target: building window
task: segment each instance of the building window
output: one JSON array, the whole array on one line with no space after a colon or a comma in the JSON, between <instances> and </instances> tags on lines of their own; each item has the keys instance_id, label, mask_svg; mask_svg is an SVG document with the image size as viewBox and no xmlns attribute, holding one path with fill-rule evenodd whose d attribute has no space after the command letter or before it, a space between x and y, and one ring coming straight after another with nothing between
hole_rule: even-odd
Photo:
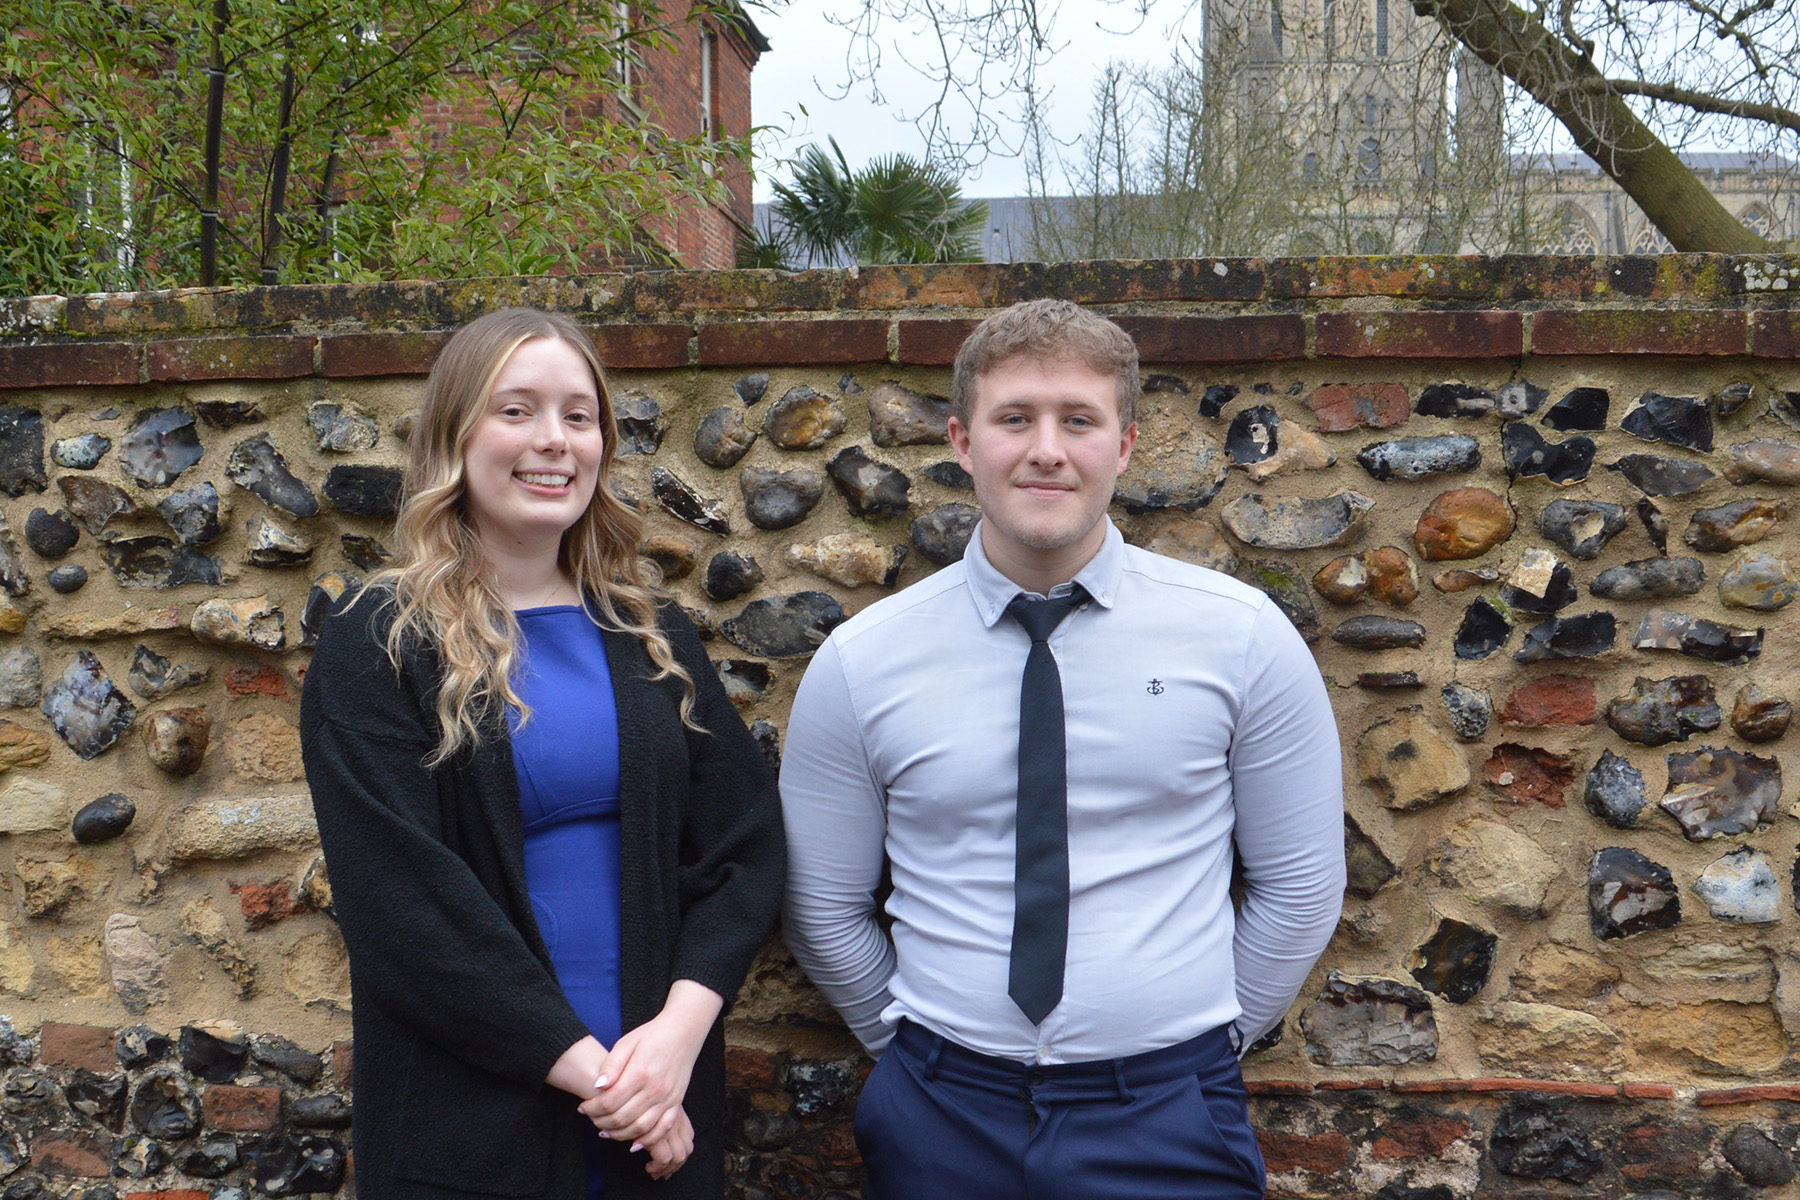
<instances>
[{"instance_id":1,"label":"building window","mask_svg":"<svg viewBox=\"0 0 1800 1200\"><path fill-rule=\"evenodd\" d=\"M1271 0L1270 15L1270 30L1274 49L1279 55L1283 50L1283 21L1280 0Z\"/></svg>"},{"instance_id":2,"label":"building window","mask_svg":"<svg viewBox=\"0 0 1800 1200\"><path fill-rule=\"evenodd\" d=\"M1302 173L1303 181L1309 185L1316 184L1318 177L1318 157L1316 153L1309 151L1304 155L1302 163Z\"/></svg>"},{"instance_id":3,"label":"building window","mask_svg":"<svg viewBox=\"0 0 1800 1200\"><path fill-rule=\"evenodd\" d=\"M1569 204L1562 206L1557 215L1555 242L1551 248L1552 252L1573 255L1593 255L1599 253L1599 240L1592 223L1577 206Z\"/></svg>"},{"instance_id":4,"label":"building window","mask_svg":"<svg viewBox=\"0 0 1800 1200\"><path fill-rule=\"evenodd\" d=\"M1388 0L1375 0L1375 50L1378 57L1386 57L1389 52L1388 27Z\"/></svg>"},{"instance_id":5,"label":"building window","mask_svg":"<svg viewBox=\"0 0 1800 1200\"><path fill-rule=\"evenodd\" d=\"M1739 219L1746 228L1766 239L1780 240L1781 234L1779 225L1770 209L1759 203L1753 203L1739 215Z\"/></svg>"},{"instance_id":6,"label":"building window","mask_svg":"<svg viewBox=\"0 0 1800 1200\"><path fill-rule=\"evenodd\" d=\"M1378 99L1372 94L1366 96L1364 101L1363 124L1372 127L1376 125L1379 110Z\"/></svg>"},{"instance_id":7,"label":"building window","mask_svg":"<svg viewBox=\"0 0 1800 1200\"><path fill-rule=\"evenodd\" d=\"M1335 10L1335 0L1324 0L1323 7L1323 42L1324 54L1328 59L1334 57L1336 45Z\"/></svg>"},{"instance_id":8,"label":"building window","mask_svg":"<svg viewBox=\"0 0 1800 1200\"><path fill-rule=\"evenodd\" d=\"M631 115L641 116L640 88L642 66L638 59L635 23L636 14L634 7L626 0L621 0L613 7L614 31L617 48L617 77L621 85L621 102Z\"/></svg>"},{"instance_id":9,"label":"building window","mask_svg":"<svg viewBox=\"0 0 1800 1200\"><path fill-rule=\"evenodd\" d=\"M1375 137L1368 137L1361 142L1358 153L1358 180L1367 183L1376 183L1381 179L1381 166L1380 143Z\"/></svg>"},{"instance_id":10,"label":"building window","mask_svg":"<svg viewBox=\"0 0 1800 1200\"><path fill-rule=\"evenodd\" d=\"M1674 248L1667 238L1652 223L1646 221L1639 231L1632 244L1632 254L1659 254L1674 253Z\"/></svg>"},{"instance_id":11,"label":"building window","mask_svg":"<svg viewBox=\"0 0 1800 1200\"><path fill-rule=\"evenodd\" d=\"M710 30L702 29L700 36L700 125L703 139L710 142L717 140L718 136L714 80L716 49L716 35Z\"/></svg>"}]
</instances>

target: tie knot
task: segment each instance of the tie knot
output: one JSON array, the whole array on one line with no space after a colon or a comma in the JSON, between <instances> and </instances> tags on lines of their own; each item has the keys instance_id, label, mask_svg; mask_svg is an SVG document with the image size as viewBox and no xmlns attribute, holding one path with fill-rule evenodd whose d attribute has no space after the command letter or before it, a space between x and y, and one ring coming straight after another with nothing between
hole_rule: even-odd
<instances>
[{"instance_id":1,"label":"tie knot","mask_svg":"<svg viewBox=\"0 0 1800 1200\"><path fill-rule=\"evenodd\" d=\"M1071 611L1090 599L1085 590L1077 583L1066 596L1046 599L1034 599L1024 594L1017 595L1007 606L1006 612L1021 625L1033 642L1045 642Z\"/></svg>"}]
</instances>

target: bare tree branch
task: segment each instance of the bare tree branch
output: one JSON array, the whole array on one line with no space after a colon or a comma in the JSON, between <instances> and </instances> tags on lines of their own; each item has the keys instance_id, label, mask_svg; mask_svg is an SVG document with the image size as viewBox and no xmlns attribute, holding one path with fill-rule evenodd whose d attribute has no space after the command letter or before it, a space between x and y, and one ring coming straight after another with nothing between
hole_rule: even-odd
<instances>
[{"instance_id":1,"label":"bare tree branch","mask_svg":"<svg viewBox=\"0 0 1800 1200\"><path fill-rule=\"evenodd\" d=\"M1764 122L1800 132L1800 112L1774 104L1722 98L1712 94L1678 86L1647 81L1595 78L1580 80L1579 85L1584 91L1609 92L1621 95L1635 95L1684 106L1701 112L1714 113Z\"/></svg>"}]
</instances>

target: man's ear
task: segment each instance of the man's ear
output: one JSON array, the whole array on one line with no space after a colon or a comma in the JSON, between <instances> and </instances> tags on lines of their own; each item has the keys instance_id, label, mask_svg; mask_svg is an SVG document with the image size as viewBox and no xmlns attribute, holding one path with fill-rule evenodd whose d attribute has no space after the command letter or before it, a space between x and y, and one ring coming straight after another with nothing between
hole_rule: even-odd
<instances>
[{"instance_id":1,"label":"man's ear","mask_svg":"<svg viewBox=\"0 0 1800 1200\"><path fill-rule=\"evenodd\" d=\"M960 466L966 471L971 471L971 462L969 454L970 444L969 432L957 416L953 415L948 418L947 431L949 442ZM1135 426L1133 435L1135 439Z\"/></svg>"},{"instance_id":2,"label":"man's ear","mask_svg":"<svg viewBox=\"0 0 1800 1200\"><path fill-rule=\"evenodd\" d=\"M1127 469L1139 432L1137 423L1135 421L1122 432L1119 465L1119 470L1122 474Z\"/></svg>"}]
</instances>

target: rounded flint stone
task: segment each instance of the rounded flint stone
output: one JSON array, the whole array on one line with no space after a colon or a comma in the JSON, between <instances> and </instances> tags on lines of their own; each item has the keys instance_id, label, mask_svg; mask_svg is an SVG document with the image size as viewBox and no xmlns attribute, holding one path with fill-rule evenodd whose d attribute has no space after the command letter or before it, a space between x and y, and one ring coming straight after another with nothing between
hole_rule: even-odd
<instances>
[{"instance_id":1,"label":"rounded flint stone","mask_svg":"<svg viewBox=\"0 0 1800 1200\"><path fill-rule=\"evenodd\" d=\"M715 554L708 563L703 580L703 589L713 600L724 601L733 599L754 587L764 579L764 573L753 557L728 550Z\"/></svg>"},{"instance_id":2,"label":"rounded flint stone","mask_svg":"<svg viewBox=\"0 0 1800 1200\"><path fill-rule=\"evenodd\" d=\"M143 487L165 487L200 460L203 451L192 415L179 409L149 409L141 412L134 419L121 445L118 460L121 467Z\"/></svg>"},{"instance_id":3,"label":"rounded flint stone","mask_svg":"<svg viewBox=\"0 0 1800 1200\"><path fill-rule=\"evenodd\" d=\"M1427 386L1422 391L1414 408L1417 415L1449 418L1464 417L1479 417L1495 409L1495 396L1487 389L1457 382L1449 382Z\"/></svg>"},{"instance_id":4,"label":"rounded flint stone","mask_svg":"<svg viewBox=\"0 0 1800 1200\"><path fill-rule=\"evenodd\" d=\"M1550 442L1528 424L1508 424L1502 432L1502 452L1509 478L1540 477L1557 486L1565 486L1584 480L1589 473L1597 448L1592 439L1579 435L1560 442Z\"/></svg>"},{"instance_id":5,"label":"rounded flint stone","mask_svg":"<svg viewBox=\"0 0 1800 1200\"><path fill-rule=\"evenodd\" d=\"M1602 940L1621 939L1645 932L1674 927L1680 920L1680 898L1669 869L1626 847L1607 847L1597 851L1590 863L1588 882L1590 928L1595 937Z\"/></svg>"},{"instance_id":6,"label":"rounded flint stone","mask_svg":"<svg viewBox=\"0 0 1800 1200\"><path fill-rule=\"evenodd\" d=\"M734 644L751 653L766 658L794 657L813 653L836 626L847 618L837 599L819 591L802 591L779 597L752 601L737 615L720 623L720 632Z\"/></svg>"},{"instance_id":7,"label":"rounded flint stone","mask_svg":"<svg viewBox=\"0 0 1800 1200\"><path fill-rule=\"evenodd\" d=\"M1718 920L1741 924L1771 923L1779 920L1780 889L1766 855L1750 846L1740 846L1709 865L1695 881L1693 888L1706 904L1711 915Z\"/></svg>"},{"instance_id":8,"label":"rounded flint stone","mask_svg":"<svg viewBox=\"0 0 1800 1200\"><path fill-rule=\"evenodd\" d=\"M28 546L41 557L54 560L67 554L77 544L80 529L73 517L66 511L59 510L53 513L41 507L32 510L25 523L25 539Z\"/></svg>"},{"instance_id":9,"label":"rounded flint stone","mask_svg":"<svg viewBox=\"0 0 1800 1200\"><path fill-rule=\"evenodd\" d=\"M1485 690L1461 683L1450 683L1443 686L1440 694L1448 714L1452 730L1459 739L1466 742L1478 741L1486 734L1492 719L1492 699Z\"/></svg>"},{"instance_id":10,"label":"rounded flint stone","mask_svg":"<svg viewBox=\"0 0 1800 1200\"><path fill-rule=\"evenodd\" d=\"M859 447L852 446L840 451L827 465L827 472L847 502L853 515L864 517L888 516L905 511L910 502L908 497L910 482L906 475L895 468L872 458Z\"/></svg>"},{"instance_id":11,"label":"rounded flint stone","mask_svg":"<svg viewBox=\"0 0 1800 1200\"><path fill-rule=\"evenodd\" d=\"M1240 410L1230 423L1224 445L1226 453L1234 464L1242 466L1264 461L1275 456L1278 446L1280 419L1273 408L1259 405Z\"/></svg>"},{"instance_id":12,"label":"rounded flint stone","mask_svg":"<svg viewBox=\"0 0 1800 1200\"><path fill-rule=\"evenodd\" d=\"M1790 1182L1795 1178L1796 1170L1792 1158L1764 1133L1753 1126L1741 1125L1732 1130L1721 1143L1719 1151L1736 1172L1747 1182L1759 1188L1776 1187Z\"/></svg>"},{"instance_id":13,"label":"rounded flint stone","mask_svg":"<svg viewBox=\"0 0 1800 1200\"><path fill-rule=\"evenodd\" d=\"M935 565L946 566L962 559L981 514L979 508L967 504L951 503L937 506L923 516L913 521L909 530L910 541L920 554Z\"/></svg>"},{"instance_id":14,"label":"rounded flint stone","mask_svg":"<svg viewBox=\"0 0 1800 1200\"><path fill-rule=\"evenodd\" d=\"M1705 579L1704 565L1696 557L1677 558L1657 558L1629 562L1601 571L1589 585L1590 592L1596 597L1618 600L1636 600L1678 597L1698 593Z\"/></svg>"},{"instance_id":15,"label":"rounded flint stone","mask_svg":"<svg viewBox=\"0 0 1800 1200\"><path fill-rule=\"evenodd\" d=\"M1635 828L1641 814L1649 802L1646 784L1642 773L1627 759L1606 749L1587 776L1584 785L1584 798L1588 810L1614 828L1625 829Z\"/></svg>"},{"instance_id":16,"label":"rounded flint stone","mask_svg":"<svg viewBox=\"0 0 1800 1200\"><path fill-rule=\"evenodd\" d=\"M1736 486L1757 482L1767 482L1782 486L1800 485L1800 446L1778 440L1760 438L1730 446L1728 452L1730 462L1725 472L1727 479Z\"/></svg>"},{"instance_id":17,"label":"rounded flint stone","mask_svg":"<svg viewBox=\"0 0 1800 1200\"><path fill-rule=\"evenodd\" d=\"M1682 538L1688 545L1705 552L1721 552L1763 540L1773 533L1777 525L1787 514L1787 505L1783 502L1759 498L1744 500L1694 512Z\"/></svg>"},{"instance_id":18,"label":"rounded flint stone","mask_svg":"<svg viewBox=\"0 0 1800 1200\"><path fill-rule=\"evenodd\" d=\"M339 1095L325 1093L295 1098L289 1106L291 1119L294 1125L305 1128L343 1129L350 1127L352 1120L351 1104Z\"/></svg>"},{"instance_id":19,"label":"rounded flint stone","mask_svg":"<svg viewBox=\"0 0 1800 1200\"><path fill-rule=\"evenodd\" d=\"M1474 437L1466 435L1447 435L1435 437L1402 438L1367 445L1358 453L1357 460L1372 477L1380 481L1417 479L1440 473L1462 473L1476 470L1482 462L1479 444Z\"/></svg>"},{"instance_id":20,"label":"rounded flint stone","mask_svg":"<svg viewBox=\"0 0 1800 1200\"><path fill-rule=\"evenodd\" d=\"M132 1122L138 1130L157 1140L180 1140L199 1130L201 1118L201 1097L180 1071L170 1067L152 1071L141 1080L132 1094L129 1111Z\"/></svg>"},{"instance_id":21,"label":"rounded flint stone","mask_svg":"<svg viewBox=\"0 0 1800 1200\"><path fill-rule=\"evenodd\" d=\"M1498 937L1494 933L1451 918L1441 918L1434 934L1416 949L1408 970L1426 991L1441 995L1451 1003L1462 1004L1473 998L1486 983L1492 968Z\"/></svg>"},{"instance_id":22,"label":"rounded flint stone","mask_svg":"<svg viewBox=\"0 0 1800 1200\"><path fill-rule=\"evenodd\" d=\"M1538 518L1538 528L1545 537L1574 557L1586 560L1595 558L1609 541L1626 527L1626 511L1620 506L1600 501L1559 499L1548 504Z\"/></svg>"},{"instance_id":23,"label":"rounded flint stone","mask_svg":"<svg viewBox=\"0 0 1800 1200\"><path fill-rule=\"evenodd\" d=\"M1719 579L1718 590L1723 605L1761 611L1774 611L1784 608L1800 596L1800 581L1784 561L1772 554L1760 551L1742 552Z\"/></svg>"},{"instance_id":24,"label":"rounded flint stone","mask_svg":"<svg viewBox=\"0 0 1800 1200\"><path fill-rule=\"evenodd\" d=\"M242 1030L236 1023L228 1021L209 1021L184 1026L179 1030L177 1048L183 1068L211 1083L228 1083L242 1071L248 1059L249 1043Z\"/></svg>"},{"instance_id":25,"label":"rounded flint stone","mask_svg":"<svg viewBox=\"0 0 1800 1200\"><path fill-rule=\"evenodd\" d=\"M1575 431L1596 432L1606 429L1610 405L1610 395L1605 388L1587 386L1574 388L1546 412L1541 420L1543 424L1560 432Z\"/></svg>"},{"instance_id":26,"label":"rounded flint stone","mask_svg":"<svg viewBox=\"0 0 1800 1200\"><path fill-rule=\"evenodd\" d=\"M732 386L733 392L745 406L750 406L760 401L766 393L770 383L770 375L759 372L737 379Z\"/></svg>"},{"instance_id":27,"label":"rounded flint stone","mask_svg":"<svg viewBox=\"0 0 1800 1200\"><path fill-rule=\"evenodd\" d=\"M762 430L777 447L789 450L806 450L817 449L844 431L847 424L847 417L838 401L802 384L791 389L766 412Z\"/></svg>"},{"instance_id":28,"label":"rounded flint stone","mask_svg":"<svg viewBox=\"0 0 1800 1200\"><path fill-rule=\"evenodd\" d=\"M1426 628L1418 622L1379 615L1364 615L1351 618L1338 625L1331 635L1334 641L1362 650L1381 650L1422 646L1425 640Z\"/></svg>"},{"instance_id":29,"label":"rounded flint stone","mask_svg":"<svg viewBox=\"0 0 1800 1200\"><path fill-rule=\"evenodd\" d=\"M1535 412L1549 396L1547 390L1536 386L1528 380L1521 379L1502 386L1496 393L1495 407L1498 414L1505 420L1516 420Z\"/></svg>"},{"instance_id":30,"label":"rounded flint stone","mask_svg":"<svg viewBox=\"0 0 1800 1200\"><path fill-rule=\"evenodd\" d=\"M1227 528L1240 542L1263 549L1298 550L1340 544L1351 539L1376 502L1359 492L1348 491L1317 499L1267 499L1260 493L1250 493L1231 502L1221 514Z\"/></svg>"},{"instance_id":31,"label":"rounded flint stone","mask_svg":"<svg viewBox=\"0 0 1800 1200\"><path fill-rule=\"evenodd\" d=\"M57 465L67 469L90 470L97 466L112 446L111 440L97 433L88 433L72 438L60 439L52 444L50 452L51 458Z\"/></svg>"},{"instance_id":32,"label":"rounded flint stone","mask_svg":"<svg viewBox=\"0 0 1800 1200\"><path fill-rule=\"evenodd\" d=\"M728 407L718 407L702 419L695 433L694 446L696 456L708 465L721 469L732 467L747 453L758 435L744 420L740 410Z\"/></svg>"},{"instance_id":33,"label":"rounded flint stone","mask_svg":"<svg viewBox=\"0 0 1800 1200\"><path fill-rule=\"evenodd\" d=\"M210 1135L199 1139L178 1153L175 1160L176 1169L182 1173L197 1178L218 1179L238 1167L239 1161L238 1148L235 1139L225 1135Z\"/></svg>"},{"instance_id":34,"label":"rounded flint stone","mask_svg":"<svg viewBox=\"0 0 1800 1200\"><path fill-rule=\"evenodd\" d=\"M1608 465L1606 469L1619 473L1641 491L1651 496L1684 495L1693 493L1718 476L1713 471L1697 461L1645 454L1627 455Z\"/></svg>"},{"instance_id":35,"label":"rounded flint stone","mask_svg":"<svg viewBox=\"0 0 1800 1200\"><path fill-rule=\"evenodd\" d=\"M1621 421L1621 428L1634 436L1647 441L1660 441L1698 451L1709 452L1713 449L1713 429L1711 413L1705 401L1694 397L1671 397L1647 390L1639 399L1637 404Z\"/></svg>"},{"instance_id":36,"label":"rounded flint stone","mask_svg":"<svg viewBox=\"0 0 1800 1200\"><path fill-rule=\"evenodd\" d=\"M198 771L204 760L210 733L210 718L206 710L200 707L180 707L152 713L145 722L142 735L148 757L155 766L174 776L186 776Z\"/></svg>"},{"instance_id":37,"label":"rounded flint stone","mask_svg":"<svg viewBox=\"0 0 1800 1200\"><path fill-rule=\"evenodd\" d=\"M911 445L942 445L948 442L947 424L950 414L949 400L945 397L919 394L889 381L877 386L868 400L872 441L878 448Z\"/></svg>"},{"instance_id":38,"label":"rounded flint stone","mask_svg":"<svg viewBox=\"0 0 1800 1200\"><path fill-rule=\"evenodd\" d=\"M745 504L746 516L755 527L772 531L791 527L801 522L822 499L825 480L820 473L806 468L783 472L751 467L740 472L739 485Z\"/></svg>"},{"instance_id":39,"label":"rounded flint stone","mask_svg":"<svg viewBox=\"0 0 1800 1200\"><path fill-rule=\"evenodd\" d=\"M921 476L940 486L954 490L973 490L973 479L955 460L946 460L941 462L931 464L920 471Z\"/></svg>"},{"instance_id":40,"label":"rounded flint stone","mask_svg":"<svg viewBox=\"0 0 1800 1200\"><path fill-rule=\"evenodd\" d=\"M76 841L83 844L98 844L121 836L130 826L135 817L136 811L134 803L122 793L108 793L85 805L76 813L71 824L71 831Z\"/></svg>"},{"instance_id":41,"label":"rounded flint stone","mask_svg":"<svg viewBox=\"0 0 1800 1200\"><path fill-rule=\"evenodd\" d=\"M1784 698L1767 694L1754 684L1746 684L1741 688L1734 704L1731 721L1734 730L1744 740L1754 743L1762 743L1779 739L1786 731L1792 719L1792 704Z\"/></svg>"},{"instance_id":42,"label":"rounded flint stone","mask_svg":"<svg viewBox=\"0 0 1800 1200\"><path fill-rule=\"evenodd\" d=\"M1713 685L1705 675L1688 675L1655 680L1637 676L1630 692L1607 702L1605 714L1608 724L1621 738L1646 746L1659 746L1675 741L1686 741L1693 733L1717 730L1723 719L1723 712L1716 702Z\"/></svg>"}]
</instances>

